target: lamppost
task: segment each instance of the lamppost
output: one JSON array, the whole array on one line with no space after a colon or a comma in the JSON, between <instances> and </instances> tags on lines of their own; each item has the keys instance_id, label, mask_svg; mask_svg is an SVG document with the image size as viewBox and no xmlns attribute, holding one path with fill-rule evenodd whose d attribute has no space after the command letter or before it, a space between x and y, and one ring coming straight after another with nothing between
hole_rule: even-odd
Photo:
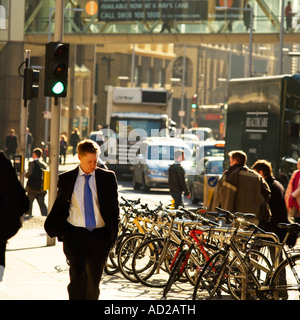
<instances>
[{"instance_id":1,"label":"lamppost","mask_svg":"<svg viewBox=\"0 0 300 320\"><path fill-rule=\"evenodd\" d=\"M180 107L181 113L184 113L184 101L185 95L184 91L185 87L185 82L186 64L186 45L184 45L183 60L182 76L181 89L181 103ZM183 116L181 116L180 119L180 127L182 130L183 124Z\"/></svg>"}]
</instances>

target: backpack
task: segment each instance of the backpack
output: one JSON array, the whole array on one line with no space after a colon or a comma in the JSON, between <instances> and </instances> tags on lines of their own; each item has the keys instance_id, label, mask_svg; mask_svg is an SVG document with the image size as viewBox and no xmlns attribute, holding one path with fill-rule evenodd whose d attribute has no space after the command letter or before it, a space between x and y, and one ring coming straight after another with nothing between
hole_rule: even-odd
<instances>
[{"instance_id":1,"label":"backpack","mask_svg":"<svg viewBox=\"0 0 300 320\"><path fill-rule=\"evenodd\" d=\"M34 162L34 167L32 173L32 174L29 178L27 184L30 188L35 190L38 191L42 191L44 183L43 178L44 169L41 168L36 161L32 161Z\"/></svg>"}]
</instances>

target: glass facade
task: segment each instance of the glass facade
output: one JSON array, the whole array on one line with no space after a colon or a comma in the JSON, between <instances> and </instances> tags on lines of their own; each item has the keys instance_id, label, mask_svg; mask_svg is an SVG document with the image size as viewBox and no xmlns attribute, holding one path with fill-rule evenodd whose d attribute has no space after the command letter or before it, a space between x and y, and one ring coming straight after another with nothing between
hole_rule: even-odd
<instances>
[{"instance_id":1,"label":"glass facade","mask_svg":"<svg viewBox=\"0 0 300 320\"><path fill-rule=\"evenodd\" d=\"M269 1L263 0L257 1L235 0L114 0L80 1L75 2L66 0L64 14L64 34L70 34L74 33L93 34L156 34L163 33L192 34L249 33L252 25L253 33L279 33L281 24L281 1ZM26 2L25 25L25 33L53 33L54 29L55 7L54 0L46 1L31 0ZM300 0L293 0L292 5L293 14L292 19L292 29L288 31L286 24L286 17L284 17L284 32L300 32Z\"/></svg>"},{"instance_id":2,"label":"glass facade","mask_svg":"<svg viewBox=\"0 0 300 320\"><path fill-rule=\"evenodd\" d=\"M10 10L9 1L7 0L2 0L4 1L0 1L0 41L2 40L6 40L8 37L8 28L9 24Z\"/></svg>"}]
</instances>

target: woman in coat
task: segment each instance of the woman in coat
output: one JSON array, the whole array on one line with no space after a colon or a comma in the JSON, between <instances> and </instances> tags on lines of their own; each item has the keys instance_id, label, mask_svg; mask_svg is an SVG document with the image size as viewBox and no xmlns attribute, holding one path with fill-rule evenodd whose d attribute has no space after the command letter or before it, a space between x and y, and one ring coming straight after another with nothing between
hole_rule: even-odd
<instances>
[{"instance_id":1,"label":"woman in coat","mask_svg":"<svg viewBox=\"0 0 300 320\"><path fill-rule=\"evenodd\" d=\"M286 206L288 211L288 217L289 221L293 222L296 220L300 220L300 158L298 158L297 166L297 170L294 171L290 180L288 186L286 190L285 197Z\"/></svg>"}]
</instances>

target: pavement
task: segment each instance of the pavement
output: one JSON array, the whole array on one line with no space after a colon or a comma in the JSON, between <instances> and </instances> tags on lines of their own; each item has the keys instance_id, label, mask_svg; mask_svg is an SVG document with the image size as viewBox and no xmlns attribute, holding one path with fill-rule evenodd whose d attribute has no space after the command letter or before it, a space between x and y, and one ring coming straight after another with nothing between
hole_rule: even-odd
<instances>
[{"instance_id":1,"label":"pavement","mask_svg":"<svg viewBox=\"0 0 300 320\"><path fill-rule=\"evenodd\" d=\"M69 270L63 250L61 242L56 241L55 245L47 246L47 235L43 228L44 217L38 216L34 216L24 221L23 226L15 236L8 241L6 253L6 266L4 272L3 280L0 284L0 300L68 300L67 287L69 280ZM137 283L133 283L123 277L121 273L113 275L108 275L104 273L100 287L100 300L160 300L162 297L162 289L153 288L149 288ZM175 285L169 296L170 299L191 299L192 287L188 284Z\"/></svg>"},{"instance_id":2,"label":"pavement","mask_svg":"<svg viewBox=\"0 0 300 320\"><path fill-rule=\"evenodd\" d=\"M6 252L6 265L2 281L0 281L0 300L68 300L67 286L69 282L69 270L63 250L62 243L56 240L55 245L47 245L48 237L43 227L45 218L40 215L39 208L35 200L33 207L33 215L24 219L22 227L15 236L8 241ZM100 286L100 300L160 300L162 297L162 289L153 288L149 288L137 283L133 283L126 279L119 273L112 275L108 275L104 273ZM182 300L191 299L192 287L187 284L177 284L167 298L171 299ZM73 160L73 156L69 156L69 163ZM60 166L60 172L64 167Z\"/></svg>"},{"instance_id":3,"label":"pavement","mask_svg":"<svg viewBox=\"0 0 300 320\"><path fill-rule=\"evenodd\" d=\"M69 280L69 270L63 250L61 242L56 241L55 245L47 246L47 236L42 226L45 218L33 216L31 223L25 221L23 226L15 236L9 240L6 252L6 266L4 272L3 280L0 284L0 300L68 300L67 287ZM119 273L112 275L108 275L104 273L100 288L100 300L160 300L162 296L162 289L150 288L144 286L140 284L133 283L126 279ZM169 294L169 299L190 299L192 292L192 287L187 284L181 284L179 289L177 285L175 291Z\"/></svg>"}]
</instances>

